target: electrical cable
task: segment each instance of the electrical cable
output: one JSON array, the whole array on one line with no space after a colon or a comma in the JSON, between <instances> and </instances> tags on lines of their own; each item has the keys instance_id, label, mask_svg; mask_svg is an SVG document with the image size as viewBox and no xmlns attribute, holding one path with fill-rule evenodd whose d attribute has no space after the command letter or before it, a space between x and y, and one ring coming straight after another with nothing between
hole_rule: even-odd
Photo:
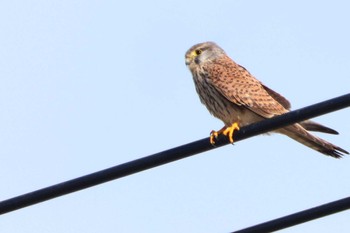
<instances>
[{"instance_id":1,"label":"electrical cable","mask_svg":"<svg viewBox=\"0 0 350 233\"><path fill-rule=\"evenodd\" d=\"M209 143L209 138L206 138L164 151L109 168L93 173L70 180L44 188L18 196L0 202L0 214L7 213L22 208L52 199L64 195L97 185L116 179L168 163L216 148L229 144L227 137L220 135L214 146ZM298 122L350 106L350 93L342 96L338 97L303 108L269 119L265 120L246 126L235 132L234 137L235 142L264 133Z\"/></svg>"}]
</instances>

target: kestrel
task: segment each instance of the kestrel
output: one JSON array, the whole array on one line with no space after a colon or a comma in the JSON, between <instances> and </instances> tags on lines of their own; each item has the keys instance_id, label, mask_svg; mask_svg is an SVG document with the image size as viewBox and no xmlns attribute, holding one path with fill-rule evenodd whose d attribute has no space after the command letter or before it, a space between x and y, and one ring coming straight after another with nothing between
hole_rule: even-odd
<instances>
[{"instance_id":1,"label":"kestrel","mask_svg":"<svg viewBox=\"0 0 350 233\"><path fill-rule=\"evenodd\" d=\"M234 62L231 58L226 55L225 51L213 42L205 42L193 46L186 52L185 57L186 63L192 74L196 90L202 103L206 106L210 113L224 122L224 127L218 131L212 131L210 137L210 141L213 145L216 139L219 134L223 134L228 137L231 143L233 143L233 133L241 127L247 125L288 112L291 106L288 100L263 84L253 76L243 67ZM307 130L316 131L333 134L338 134L338 132L315 122L307 120L303 122L294 124L274 131L283 134L323 154L337 158L349 153L343 149L311 134Z\"/></svg>"}]
</instances>

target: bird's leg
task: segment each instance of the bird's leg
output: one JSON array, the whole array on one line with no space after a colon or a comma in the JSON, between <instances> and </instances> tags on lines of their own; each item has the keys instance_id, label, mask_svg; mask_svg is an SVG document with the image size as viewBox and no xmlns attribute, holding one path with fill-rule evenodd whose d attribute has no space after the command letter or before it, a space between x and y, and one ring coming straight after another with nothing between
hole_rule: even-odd
<instances>
[{"instance_id":1,"label":"bird's leg","mask_svg":"<svg viewBox=\"0 0 350 233\"><path fill-rule=\"evenodd\" d=\"M230 143L233 143L234 142L233 138L233 134L235 130L239 130L240 129L239 126L237 122L234 122L231 126L226 128L222 133L229 138Z\"/></svg>"},{"instance_id":2,"label":"bird's leg","mask_svg":"<svg viewBox=\"0 0 350 233\"><path fill-rule=\"evenodd\" d=\"M221 129L218 131L216 131L212 130L210 134L210 142L213 146L215 143L215 139L219 136L217 135L221 134L221 133L229 138L230 143L232 143L234 142L233 137L234 130L235 131L240 129L238 124L239 123L235 122L230 126L229 127L225 126Z\"/></svg>"},{"instance_id":3,"label":"bird's leg","mask_svg":"<svg viewBox=\"0 0 350 233\"><path fill-rule=\"evenodd\" d=\"M223 128L218 131L216 131L212 130L210 133L210 142L213 146L215 144L215 140L218 136L220 134L224 132L227 128L225 125Z\"/></svg>"}]
</instances>

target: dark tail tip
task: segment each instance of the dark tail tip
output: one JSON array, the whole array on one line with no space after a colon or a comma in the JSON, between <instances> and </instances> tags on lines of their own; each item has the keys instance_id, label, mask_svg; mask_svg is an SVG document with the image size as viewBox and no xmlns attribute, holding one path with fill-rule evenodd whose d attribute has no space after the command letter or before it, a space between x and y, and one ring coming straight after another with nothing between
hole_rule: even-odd
<instances>
[{"instance_id":1,"label":"dark tail tip","mask_svg":"<svg viewBox=\"0 0 350 233\"><path fill-rule=\"evenodd\" d=\"M349 153L349 152L339 147L335 146L331 149L327 149L320 151L322 153L329 156L336 158L341 158L345 155L348 155Z\"/></svg>"}]
</instances>

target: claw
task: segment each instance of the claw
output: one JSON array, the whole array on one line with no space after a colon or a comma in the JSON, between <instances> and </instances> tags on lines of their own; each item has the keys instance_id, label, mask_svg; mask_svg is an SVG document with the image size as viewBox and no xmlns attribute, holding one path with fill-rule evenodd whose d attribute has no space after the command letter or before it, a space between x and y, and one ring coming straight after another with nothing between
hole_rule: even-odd
<instances>
[{"instance_id":1,"label":"claw","mask_svg":"<svg viewBox=\"0 0 350 233\"><path fill-rule=\"evenodd\" d=\"M239 127L237 122L235 122L229 127L224 126L223 128L218 131L216 131L212 130L210 134L210 142L213 146L215 143L215 141L219 135L220 134L222 133L223 134L229 138L230 143L232 143L234 142L233 138L233 134L235 130L239 130Z\"/></svg>"},{"instance_id":2,"label":"claw","mask_svg":"<svg viewBox=\"0 0 350 233\"><path fill-rule=\"evenodd\" d=\"M210 142L213 146L215 144L215 140L218 136L220 134L216 131L212 130L210 134Z\"/></svg>"},{"instance_id":3,"label":"claw","mask_svg":"<svg viewBox=\"0 0 350 233\"><path fill-rule=\"evenodd\" d=\"M233 138L233 134L235 130L239 130L240 129L237 122L234 122L231 126L226 128L227 129L224 129L222 133L229 138L230 143L233 143L234 142Z\"/></svg>"}]
</instances>

